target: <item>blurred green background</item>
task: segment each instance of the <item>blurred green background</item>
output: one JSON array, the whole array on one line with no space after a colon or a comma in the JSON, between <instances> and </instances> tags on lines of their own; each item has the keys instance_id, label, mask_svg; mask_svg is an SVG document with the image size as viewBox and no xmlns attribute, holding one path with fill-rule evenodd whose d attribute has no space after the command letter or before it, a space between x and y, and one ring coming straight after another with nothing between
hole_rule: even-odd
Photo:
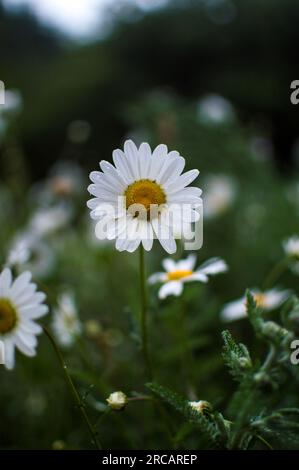
<instances>
[{"instance_id":1,"label":"blurred green background","mask_svg":"<svg viewBox=\"0 0 299 470\"><path fill-rule=\"evenodd\" d=\"M177 323L183 305L172 298L159 302L156 287L151 288L150 338L157 380L187 396L208 400L223 410L234 386L222 364L219 311L224 303L242 296L246 287L260 286L272 266L283 256L282 241L298 231L299 195L299 135L298 126L299 108L290 103L290 82L298 78L299 6L297 0L219 0L177 1L173 0L153 9L143 9L132 3L122 5L109 16L109 28L96 30L90 38L73 37L37 20L33 13L23 9L12 10L0 3L0 79L12 93L9 109L0 110L0 264L4 265L12 247L32 226L32 219L37 212L53 208L61 210L63 222L54 221L54 228L45 230L26 265L32 270L40 288L46 292L51 309L56 306L58 296L65 290L73 290L83 328L81 337L64 354L94 420L100 419L99 432L105 446L112 448L168 448L167 435L152 406L141 402L128 407L122 414L103 414L105 398L114 390L144 392L144 374L138 339L138 254L117 253L112 243L96 242L86 206L88 175L102 159L111 160L111 152L130 136L137 144L147 140L153 147L161 142L180 152L187 160L187 169L198 168L201 172L197 183L202 189L206 216L204 222L204 244L198 255L199 262L214 256L223 256L230 268L230 272L211 280L207 286L190 285L185 289L186 334L184 339ZM36 359L29 359L18 354L15 371L0 370L0 397L1 401L0 448L91 448L89 440L67 390L53 352L46 338L41 337ZM264 353L254 340L246 319L230 325L237 338L249 344L256 355ZM149 273L159 271L164 254L158 244L147 257ZM286 272L279 285L298 291L298 277ZM190 434L185 445L190 448L197 446L197 435ZM192 352L193 360L188 366L181 355ZM51 313L44 321L51 326ZM290 391L290 401L295 401L294 392ZM180 418L173 418L178 427Z\"/></svg>"}]
</instances>

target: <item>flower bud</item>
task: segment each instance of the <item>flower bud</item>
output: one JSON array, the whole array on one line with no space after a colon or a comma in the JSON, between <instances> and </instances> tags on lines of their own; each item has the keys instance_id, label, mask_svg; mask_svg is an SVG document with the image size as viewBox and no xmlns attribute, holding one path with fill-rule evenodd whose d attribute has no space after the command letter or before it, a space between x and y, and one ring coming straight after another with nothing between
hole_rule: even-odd
<instances>
[{"instance_id":1,"label":"flower bud","mask_svg":"<svg viewBox=\"0 0 299 470\"><path fill-rule=\"evenodd\" d=\"M201 414L205 415L209 414L213 411L213 407L212 406L209 402L202 400L198 401L190 401L189 404L191 407L191 408L195 410Z\"/></svg>"},{"instance_id":2,"label":"flower bud","mask_svg":"<svg viewBox=\"0 0 299 470\"><path fill-rule=\"evenodd\" d=\"M117 391L112 393L111 393L107 400L106 400L111 409L119 411L124 409L128 401L128 399L126 395L121 391Z\"/></svg>"}]
</instances>

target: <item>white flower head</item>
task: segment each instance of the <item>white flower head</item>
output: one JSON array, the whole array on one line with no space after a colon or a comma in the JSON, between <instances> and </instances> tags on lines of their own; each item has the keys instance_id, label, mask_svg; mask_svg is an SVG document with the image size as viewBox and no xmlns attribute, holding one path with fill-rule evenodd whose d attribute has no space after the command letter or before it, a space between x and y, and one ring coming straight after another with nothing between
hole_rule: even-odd
<instances>
[{"instance_id":1,"label":"white flower head","mask_svg":"<svg viewBox=\"0 0 299 470\"><path fill-rule=\"evenodd\" d=\"M199 100L197 108L198 108L197 114L200 121L206 124L211 124L215 125L222 124L228 122L234 121L235 117L235 112L233 107L231 103L225 98L219 95L215 94L209 94L204 96Z\"/></svg>"},{"instance_id":2,"label":"white flower head","mask_svg":"<svg viewBox=\"0 0 299 470\"><path fill-rule=\"evenodd\" d=\"M92 183L87 190L95 197L88 202L88 206L91 210L91 217L98 221L96 228L96 234L99 239L107 238L111 240L116 240L116 250L134 252L141 243L146 251L151 250L154 238L158 238L163 248L169 253L174 253L176 249L175 236L179 232L178 227L198 221L200 215L197 209L201 204L201 190L196 187L187 187L199 174L198 170L192 170L182 174L185 164L185 159L176 151L168 151L167 146L163 144L159 145L152 151L148 143L142 143L138 149L131 140L127 140L124 145L124 151L118 149L113 152L114 166L106 161L100 161L100 167L103 172L95 171L90 174Z\"/></svg>"},{"instance_id":3,"label":"white flower head","mask_svg":"<svg viewBox=\"0 0 299 470\"><path fill-rule=\"evenodd\" d=\"M127 396L121 391L117 391L112 393L111 393L107 400L106 400L109 406L114 410L115 410L119 411L124 409L127 404L128 400Z\"/></svg>"},{"instance_id":4,"label":"white flower head","mask_svg":"<svg viewBox=\"0 0 299 470\"><path fill-rule=\"evenodd\" d=\"M11 268L15 268L18 272L21 270L28 270L36 277L41 278L46 277L51 273L55 260L53 252L47 244L39 239L37 236L30 231L24 231L16 236L11 245L8 255L6 265Z\"/></svg>"},{"instance_id":5,"label":"white flower head","mask_svg":"<svg viewBox=\"0 0 299 470\"><path fill-rule=\"evenodd\" d=\"M299 261L299 236L293 236L283 242L283 248L286 255L294 260Z\"/></svg>"},{"instance_id":6,"label":"white flower head","mask_svg":"<svg viewBox=\"0 0 299 470\"><path fill-rule=\"evenodd\" d=\"M41 208L36 211L33 215L29 225L30 230L35 236L39 237L43 237L51 234L67 226L71 218L72 214L71 208L67 205L62 204L56 206L45 208Z\"/></svg>"},{"instance_id":7,"label":"white flower head","mask_svg":"<svg viewBox=\"0 0 299 470\"><path fill-rule=\"evenodd\" d=\"M66 347L70 347L74 343L76 339L80 334L82 330L82 326L78 316L78 313L75 301L73 295L69 293L62 293L58 299L58 307L54 310L53 325L53 330L58 341L62 346Z\"/></svg>"},{"instance_id":8,"label":"white flower head","mask_svg":"<svg viewBox=\"0 0 299 470\"><path fill-rule=\"evenodd\" d=\"M206 178L204 205L204 217L207 219L211 219L223 214L228 210L233 203L235 199L236 195L236 186L235 181L232 177L225 175L211 175Z\"/></svg>"},{"instance_id":9,"label":"white flower head","mask_svg":"<svg viewBox=\"0 0 299 470\"><path fill-rule=\"evenodd\" d=\"M48 311L48 307L44 304L45 298L45 294L41 292L37 292L37 285L31 282L31 273L27 271L23 273L14 280L13 280L10 268L5 268L0 275L0 340L4 343L5 355L5 366L9 369L14 368L15 358L15 348L19 349L23 354L30 357L35 356L36 352L37 341L36 336L42 332L41 326L36 323L35 320L44 316Z\"/></svg>"},{"instance_id":10,"label":"white flower head","mask_svg":"<svg viewBox=\"0 0 299 470\"><path fill-rule=\"evenodd\" d=\"M271 311L281 306L284 301L289 297L290 291L288 290L281 290L274 288L263 292L257 289L252 289L252 294L258 307L259 307L266 311ZM245 296L241 298L226 304L221 312L221 319L227 322L236 320L244 318L247 316L247 300Z\"/></svg>"},{"instance_id":11,"label":"white flower head","mask_svg":"<svg viewBox=\"0 0 299 470\"><path fill-rule=\"evenodd\" d=\"M30 233L22 232L17 235L13 240L11 244L7 259L7 265L11 267L16 266L20 266L28 262L31 256L31 250L34 242L33 238Z\"/></svg>"},{"instance_id":12,"label":"white flower head","mask_svg":"<svg viewBox=\"0 0 299 470\"><path fill-rule=\"evenodd\" d=\"M194 254L190 254L186 259L178 261L177 262L169 258L163 260L162 264L165 271L156 273L149 277L149 283L153 284L161 281L162 285L159 291L158 295L160 299L164 299L170 295L179 296L182 294L184 285L186 282L197 281L205 283L208 281L208 277L214 275L228 271L228 265L221 258L213 258L202 264L199 268L195 269L196 257Z\"/></svg>"}]
</instances>

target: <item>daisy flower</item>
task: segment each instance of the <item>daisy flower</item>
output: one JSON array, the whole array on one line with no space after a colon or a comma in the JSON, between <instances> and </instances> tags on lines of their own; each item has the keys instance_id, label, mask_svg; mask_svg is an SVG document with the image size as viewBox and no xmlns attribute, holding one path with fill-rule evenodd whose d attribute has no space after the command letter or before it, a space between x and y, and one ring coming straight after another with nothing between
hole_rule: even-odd
<instances>
[{"instance_id":1,"label":"daisy flower","mask_svg":"<svg viewBox=\"0 0 299 470\"><path fill-rule=\"evenodd\" d=\"M299 261L299 237L297 236L293 236L283 242L283 248L286 255L294 260Z\"/></svg>"},{"instance_id":2,"label":"daisy flower","mask_svg":"<svg viewBox=\"0 0 299 470\"><path fill-rule=\"evenodd\" d=\"M235 181L232 177L225 175L210 175L205 182L206 186L204 191L205 195L204 206L204 217L207 219L211 219L223 214L228 210L233 203L235 199L236 195L236 186Z\"/></svg>"},{"instance_id":3,"label":"daisy flower","mask_svg":"<svg viewBox=\"0 0 299 470\"><path fill-rule=\"evenodd\" d=\"M159 291L158 295L160 299L163 299L170 295L180 296L183 291L184 283L192 281L197 281L205 283L208 281L208 276L228 271L228 265L220 258L213 258L207 261L195 270L196 258L195 254L190 254L186 259L176 262L172 259L168 258L163 260L162 265L166 272L158 272L149 277L148 281L151 285L161 281L163 284Z\"/></svg>"},{"instance_id":4,"label":"daisy flower","mask_svg":"<svg viewBox=\"0 0 299 470\"><path fill-rule=\"evenodd\" d=\"M88 187L88 191L95 197L88 202L88 206L91 210L91 217L98 221L96 228L96 234L99 239L107 238L116 241L116 250L134 252L141 243L146 251L151 250L154 238L158 238L163 248L169 253L174 253L176 249L175 236L183 225L198 221L200 215L197 209L201 206L201 189L194 187L187 187L199 174L199 170L192 170L182 174L185 164L185 159L176 151L169 151L166 145L160 144L152 151L148 143L142 143L139 148L130 140L126 140L123 151L118 149L113 152L114 166L106 161L100 161L101 172L95 171L90 174L90 178L93 183Z\"/></svg>"},{"instance_id":5,"label":"daisy flower","mask_svg":"<svg viewBox=\"0 0 299 470\"><path fill-rule=\"evenodd\" d=\"M13 280L10 268L5 268L0 275L0 340L4 343L5 353L5 364L8 369L13 369L15 361L15 348L19 349L23 354L30 357L35 356L36 352L37 341L36 336L42 332L41 326L36 323L35 320L45 315L48 311L48 307L44 305L45 295L44 293L36 291L37 287L31 280L31 273L27 271L23 273L14 280Z\"/></svg>"},{"instance_id":6,"label":"daisy flower","mask_svg":"<svg viewBox=\"0 0 299 470\"><path fill-rule=\"evenodd\" d=\"M70 347L82 331L82 326L78 316L78 312L73 295L69 293L63 293L58 299L58 308L54 309L53 326L53 330L58 341L61 345L65 347Z\"/></svg>"},{"instance_id":7,"label":"daisy flower","mask_svg":"<svg viewBox=\"0 0 299 470\"><path fill-rule=\"evenodd\" d=\"M257 289L252 290L253 296L258 307L259 307L266 311L271 311L277 308L286 300L289 295L290 291L288 290L280 290L275 288L263 292ZM241 319L247 316L246 301L245 295L244 297L226 304L223 309L221 313L221 319L224 321L231 321Z\"/></svg>"}]
</instances>

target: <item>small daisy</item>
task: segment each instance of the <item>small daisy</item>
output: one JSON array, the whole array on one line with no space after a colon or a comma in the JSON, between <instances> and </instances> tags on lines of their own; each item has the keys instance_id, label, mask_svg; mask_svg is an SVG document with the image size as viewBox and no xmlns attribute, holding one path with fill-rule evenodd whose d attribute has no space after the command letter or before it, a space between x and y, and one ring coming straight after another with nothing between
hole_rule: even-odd
<instances>
[{"instance_id":1,"label":"small daisy","mask_svg":"<svg viewBox=\"0 0 299 470\"><path fill-rule=\"evenodd\" d=\"M255 301L258 306L266 311L271 311L277 308L286 300L289 295L290 291L288 290L279 290L275 288L270 290L263 292L257 289L252 290ZM226 304L223 309L221 313L221 319L224 321L231 321L241 319L247 316L246 302L248 301L243 297L239 299Z\"/></svg>"},{"instance_id":2,"label":"small daisy","mask_svg":"<svg viewBox=\"0 0 299 470\"><path fill-rule=\"evenodd\" d=\"M58 308L54 309L53 325L53 329L56 337L58 341L61 345L65 347L69 347L73 344L76 339L80 334L82 330L82 326L78 316L78 313L74 298L70 293L63 293L58 300Z\"/></svg>"},{"instance_id":3,"label":"small daisy","mask_svg":"<svg viewBox=\"0 0 299 470\"><path fill-rule=\"evenodd\" d=\"M187 187L199 174L199 170L192 170L182 174L185 166L185 159L176 151L168 151L167 146L163 144L159 145L152 151L148 143L142 143L138 149L130 139L124 143L124 151L118 149L113 152L114 166L106 161L100 161L101 172L95 171L90 174L90 178L93 183L88 187L88 191L95 197L88 202L88 206L91 210L91 217L98 221L96 228L96 236L101 239L104 237L116 241L116 250L134 252L141 243L146 251L151 250L154 238L158 238L163 248L169 253L174 253L176 249L175 234L179 232L178 227L182 227L184 223L190 224L197 221L201 214L196 210L201 203L201 190L196 187Z\"/></svg>"},{"instance_id":4,"label":"small daisy","mask_svg":"<svg viewBox=\"0 0 299 470\"><path fill-rule=\"evenodd\" d=\"M159 272L152 275L148 280L151 285L158 282L162 282L163 284L159 291L158 295L160 299L163 299L170 295L180 296L183 291L184 283L194 281L199 281L204 283L208 281L208 276L228 271L228 265L220 258L213 258L204 263L198 268L194 270L196 262L196 255L190 254L186 259L176 262L172 259L168 258L163 260L162 265L166 272Z\"/></svg>"},{"instance_id":5,"label":"small daisy","mask_svg":"<svg viewBox=\"0 0 299 470\"><path fill-rule=\"evenodd\" d=\"M35 320L45 315L48 311L48 307L43 303L46 297L44 293L36 292L37 286L31 282L31 272L24 272L13 281L11 270L6 267L0 275L0 340L4 343L5 351L5 364L8 369L13 369L15 361L15 347L27 356L35 356L37 343L36 335L40 334L42 330L41 326L36 323Z\"/></svg>"},{"instance_id":6,"label":"small daisy","mask_svg":"<svg viewBox=\"0 0 299 470\"><path fill-rule=\"evenodd\" d=\"M29 229L35 236L42 237L49 235L53 233L66 227L69 223L71 219L72 213L72 209L66 204L59 205L46 208L42 208L38 209L32 217L29 225Z\"/></svg>"},{"instance_id":7,"label":"small daisy","mask_svg":"<svg viewBox=\"0 0 299 470\"><path fill-rule=\"evenodd\" d=\"M207 178L206 178L204 191L205 195L204 204L204 217L207 219L211 219L223 214L228 210L233 203L235 199L236 195L236 186L235 181L232 177L225 175L211 175Z\"/></svg>"},{"instance_id":8,"label":"small daisy","mask_svg":"<svg viewBox=\"0 0 299 470\"><path fill-rule=\"evenodd\" d=\"M294 260L299 261L299 237L297 236L293 236L283 242L283 247L286 255Z\"/></svg>"}]
</instances>

